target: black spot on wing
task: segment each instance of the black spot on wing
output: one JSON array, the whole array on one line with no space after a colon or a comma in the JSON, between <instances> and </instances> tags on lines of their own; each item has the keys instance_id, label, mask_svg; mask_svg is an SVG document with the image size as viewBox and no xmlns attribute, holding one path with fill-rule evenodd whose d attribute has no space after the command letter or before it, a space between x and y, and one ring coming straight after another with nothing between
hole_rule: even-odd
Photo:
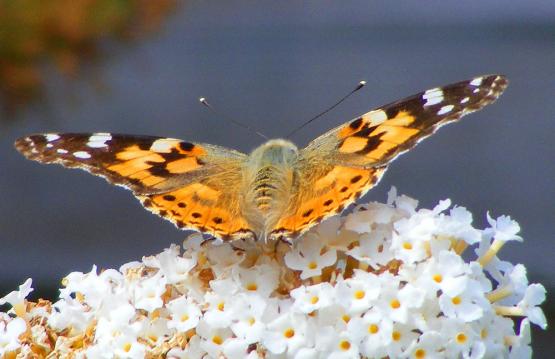
<instances>
[{"instance_id":1,"label":"black spot on wing","mask_svg":"<svg viewBox=\"0 0 555 359\"><path fill-rule=\"evenodd\" d=\"M195 146L193 143L183 141L179 143L179 148L183 151L189 152L193 150Z\"/></svg>"},{"instance_id":2,"label":"black spot on wing","mask_svg":"<svg viewBox=\"0 0 555 359\"><path fill-rule=\"evenodd\" d=\"M371 127L369 127L365 126L360 130L353 134L353 136L362 137L369 137L376 127L375 126Z\"/></svg>"},{"instance_id":3,"label":"black spot on wing","mask_svg":"<svg viewBox=\"0 0 555 359\"><path fill-rule=\"evenodd\" d=\"M392 106L394 107L389 107L385 109L385 112L388 119L391 119L396 117L400 111L402 109L398 106Z\"/></svg>"},{"instance_id":4,"label":"black spot on wing","mask_svg":"<svg viewBox=\"0 0 555 359\"><path fill-rule=\"evenodd\" d=\"M378 134L370 137L368 137L367 142L364 148L356 152L358 154L364 155L376 149L380 144L382 142L381 139L382 136L385 135L385 132L382 132Z\"/></svg>"},{"instance_id":5,"label":"black spot on wing","mask_svg":"<svg viewBox=\"0 0 555 359\"><path fill-rule=\"evenodd\" d=\"M354 130L356 130L360 128L363 122L363 121L362 117L359 118L353 121L349 124L349 127Z\"/></svg>"},{"instance_id":6,"label":"black spot on wing","mask_svg":"<svg viewBox=\"0 0 555 359\"><path fill-rule=\"evenodd\" d=\"M146 164L151 165L151 167L147 169L150 174L154 176L161 177L167 177L171 176L171 173L167 170L166 165L166 163L162 162L150 161L146 161Z\"/></svg>"},{"instance_id":7,"label":"black spot on wing","mask_svg":"<svg viewBox=\"0 0 555 359\"><path fill-rule=\"evenodd\" d=\"M172 148L170 152L166 153L164 153L158 152L159 155L164 158L165 161L169 162L185 158L187 157L187 155L180 153L177 149L173 148Z\"/></svg>"}]
</instances>

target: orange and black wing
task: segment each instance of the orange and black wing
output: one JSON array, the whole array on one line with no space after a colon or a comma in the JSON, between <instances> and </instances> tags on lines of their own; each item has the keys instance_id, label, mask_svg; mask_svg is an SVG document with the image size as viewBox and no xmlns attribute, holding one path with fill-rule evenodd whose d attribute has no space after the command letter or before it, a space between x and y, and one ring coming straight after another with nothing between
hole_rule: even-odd
<instances>
[{"instance_id":1,"label":"orange and black wing","mask_svg":"<svg viewBox=\"0 0 555 359\"><path fill-rule=\"evenodd\" d=\"M57 163L67 167L82 169L104 178L113 184L122 186L131 190L141 201L146 208L171 221L180 228L197 230L210 233L219 238L228 239L248 237L252 236L252 231L242 213L240 187L246 155L226 148L204 144L193 143L171 138L123 135L104 133L80 134L58 133L32 135L16 140L15 147L28 158L43 163Z\"/></svg>"},{"instance_id":2,"label":"orange and black wing","mask_svg":"<svg viewBox=\"0 0 555 359\"><path fill-rule=\"evenodd\" d=\"M439 127L459 119L465 115L478 110L495 101L507 87L508 81L501 75L488 75L441 87L431 89L373 110L320 136L301 151L298 168L299 174L298 188L290 201L288 210L284 213L273 230L274 236L295 236L327 217L340 211L359 197L364 194L377 183L389 163L399 155L413 148L418 142L434 133Z\"/></svg>"}]
</instances>

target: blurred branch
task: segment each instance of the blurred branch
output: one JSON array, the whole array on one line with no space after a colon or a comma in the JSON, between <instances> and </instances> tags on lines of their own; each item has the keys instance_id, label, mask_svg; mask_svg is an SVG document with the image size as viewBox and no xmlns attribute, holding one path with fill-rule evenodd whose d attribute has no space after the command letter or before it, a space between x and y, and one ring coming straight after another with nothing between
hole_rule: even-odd
<instances>
[{"instance_id":1,"label":"blurred branch","mask_svg":"<svg viewBox=\"0 0 555 359\"><path fill-rule=\"evenodd\" d=\"M0 88L1 104L5 111L12 113L29 103L39 98L43 94L45 64L52 65L66 77L71 78L78 76L83 64L94 62L101 58L100 43L107 40L113 40L123 42L136 41L158 30L161 24L177 6L178 0L159 0L155 1L143 0L0 0Z\"/></svg>"}]
</instances>

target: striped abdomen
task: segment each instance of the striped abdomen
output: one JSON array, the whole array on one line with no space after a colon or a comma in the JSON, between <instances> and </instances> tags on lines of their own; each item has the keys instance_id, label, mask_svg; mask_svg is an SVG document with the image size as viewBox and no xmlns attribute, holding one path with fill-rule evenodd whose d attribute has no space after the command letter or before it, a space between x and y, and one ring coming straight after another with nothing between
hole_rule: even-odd
<instances>
[{"instance_id":1,"label":"striped abdomen","mask_svg":"<svg viewBox=\"0 0 555 359\"><path fill-rule=\"evenodd\" d=\"M253 198L255 206L262 212L267 212L272 208L272 204L275 200L279 190L278 187L281 183L280 179L275 167L268 166L260 169L256 174L252 184Z\"/></svg>"}]
</instances>

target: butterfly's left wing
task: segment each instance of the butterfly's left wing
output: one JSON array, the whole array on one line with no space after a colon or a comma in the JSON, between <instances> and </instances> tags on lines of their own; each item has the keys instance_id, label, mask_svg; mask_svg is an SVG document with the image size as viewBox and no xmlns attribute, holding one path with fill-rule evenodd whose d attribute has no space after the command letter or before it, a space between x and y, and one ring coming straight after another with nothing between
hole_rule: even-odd
<instances>
[{"instance_id":1,"label":"butterfly's left wing","mask_svg":"<svg viewBox=\"0 0 555 359\"><path fill-rule=\"evenodd\" d=\"M56 163L68 167L81 169L105 178L108 182L130 189L146 208L172 222L179 228L199 230L223 239L251 238L255 232L243 214L242 201L243 166L247 156L239 152L213 145L187 142L178 139L148 136L121 135L105 133L81 134L77 133L51 134L32 135L18 139L15 144L16 148L29 159L44 163Z\"/></svg>"},{"instance_id":2,"label":"butterfly's left wing","mask_svg":"<svg viewBox=\"0 0 555 359\"><path fill-rule=\"evenodd\" d=\"M495 101L506 88L508 81L501 75L488 75L438 88L434 88L371 111L318 137L301 151L298 166L299 180L298 189L290 201L288 209L274 228L272 237L294 237L325 218L341 211L349 204L365 193L377 183L384 172L387 165L399 155L413 148L418 142L434 133L439 127L454 121Z\"/></svg>"}]
</instances>

